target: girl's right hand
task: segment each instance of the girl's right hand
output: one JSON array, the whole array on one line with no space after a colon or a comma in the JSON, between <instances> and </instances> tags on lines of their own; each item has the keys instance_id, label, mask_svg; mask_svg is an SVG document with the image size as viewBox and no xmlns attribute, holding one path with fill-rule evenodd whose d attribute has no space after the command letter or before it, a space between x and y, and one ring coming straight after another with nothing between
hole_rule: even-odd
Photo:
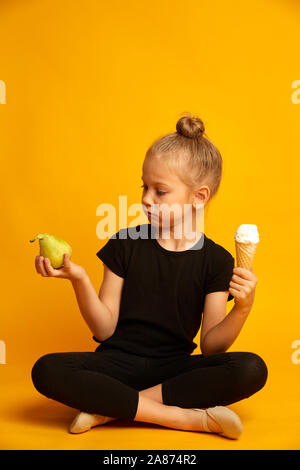
<instances>
[{"instance_id":1,"label":"girl's right hand","mask_svg":"<svg viewBox=\"0 0 300 470\"><path fill-rule=\"evenodd\" d=\"M41 256L36 256L35 263L36 272L40 274L44 277L54 277L68 279L72 281L82 279L86 274L85 269L81 266L74 263L70 261L69 256L66 252L63 259L63 266L58 269L53 268L50 262L49 258L45 258Z\"/></svg>"}]
</instances>

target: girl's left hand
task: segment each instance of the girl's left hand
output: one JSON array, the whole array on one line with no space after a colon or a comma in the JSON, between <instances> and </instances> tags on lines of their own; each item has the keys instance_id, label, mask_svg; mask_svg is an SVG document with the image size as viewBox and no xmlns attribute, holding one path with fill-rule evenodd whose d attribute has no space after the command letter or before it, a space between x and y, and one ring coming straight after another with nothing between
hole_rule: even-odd
<instances>
[{"instance_id":1,"label":"girl's left hand","mask_svg":"<svg viewBox=\"0 0 300 470\"><path fill-rule=\"evenodd\" d=\"M231 295L235 298L235 305L241 308L241 310L248 312L251 310L252 305L254 301L256 285L258 281L252 269L250 270L245 268L239 267L235 267L233 270L234 273L231 279L229 291Z\"/></svg>"}]
</instances>

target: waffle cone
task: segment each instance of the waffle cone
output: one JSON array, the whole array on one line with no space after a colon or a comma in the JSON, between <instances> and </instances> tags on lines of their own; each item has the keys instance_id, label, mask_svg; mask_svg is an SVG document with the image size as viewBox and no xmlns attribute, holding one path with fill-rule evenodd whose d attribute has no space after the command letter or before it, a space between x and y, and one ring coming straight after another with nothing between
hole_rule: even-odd
<instances>
[{"instance_id":1,"label":"waffle cone","mask_svg":"<svg viewBox=\"0 0 300 470\"><path fill-rule=\"evenodd\" d=\"M256 250L257 246L257 243L245 243L239 242L235 240L236 254L237 263L237 267L242 267L251 270L252 268L252 264Z\"/></svg>"}]
</instances>

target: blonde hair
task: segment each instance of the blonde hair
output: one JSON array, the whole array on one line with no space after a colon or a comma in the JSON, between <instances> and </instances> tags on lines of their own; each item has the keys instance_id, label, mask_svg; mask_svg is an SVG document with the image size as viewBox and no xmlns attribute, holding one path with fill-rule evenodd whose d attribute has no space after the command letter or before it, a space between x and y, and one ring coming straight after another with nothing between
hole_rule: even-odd
<instances>
[{"instance_id":1,"label":"blonde hair","mask_svg":"<svg viewBox=\"0 0 300 470\"><path fill-rule=\"evenodd\" d=\"M169 167L171 171L175 170L179 178L193 191L205 182L210 188L210 200L216 194L220 184L222 176L222 158L220 152L212 142L207 138L203 121L199 117L191 115L191 113L184 113L184 116L179 119L176 125L176 132L164 135L155 140L146 153L145 158L152 157L165 162Z\"/></svg>"}]
</instances>

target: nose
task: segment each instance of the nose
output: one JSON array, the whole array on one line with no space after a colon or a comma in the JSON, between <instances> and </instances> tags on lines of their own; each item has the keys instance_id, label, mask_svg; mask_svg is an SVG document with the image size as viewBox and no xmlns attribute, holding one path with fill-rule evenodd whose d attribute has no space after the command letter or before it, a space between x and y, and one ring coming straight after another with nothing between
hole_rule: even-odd
<instances>
[{"instance_id":1,"label":"nose","mask_svg":"<svg viewBox=\"0 0 300 470\"><path fill-rule=\"evenodd\" d=\"M143 204L143 209L146 214L148 213L146 212L151 212L151 206L144 203Z\"/></svg>"},{"instance_id":2,"label":"nose","mask_svg":"<svg viewBox=\"0 0 300 470\"><path fill-rule=\"evenodd\" d=\"M144 196L142 199L142 203L146 208L146 209L150 211L151 206L151 202L149 200L148 196Z\"/></svg>"}]
</instances>

